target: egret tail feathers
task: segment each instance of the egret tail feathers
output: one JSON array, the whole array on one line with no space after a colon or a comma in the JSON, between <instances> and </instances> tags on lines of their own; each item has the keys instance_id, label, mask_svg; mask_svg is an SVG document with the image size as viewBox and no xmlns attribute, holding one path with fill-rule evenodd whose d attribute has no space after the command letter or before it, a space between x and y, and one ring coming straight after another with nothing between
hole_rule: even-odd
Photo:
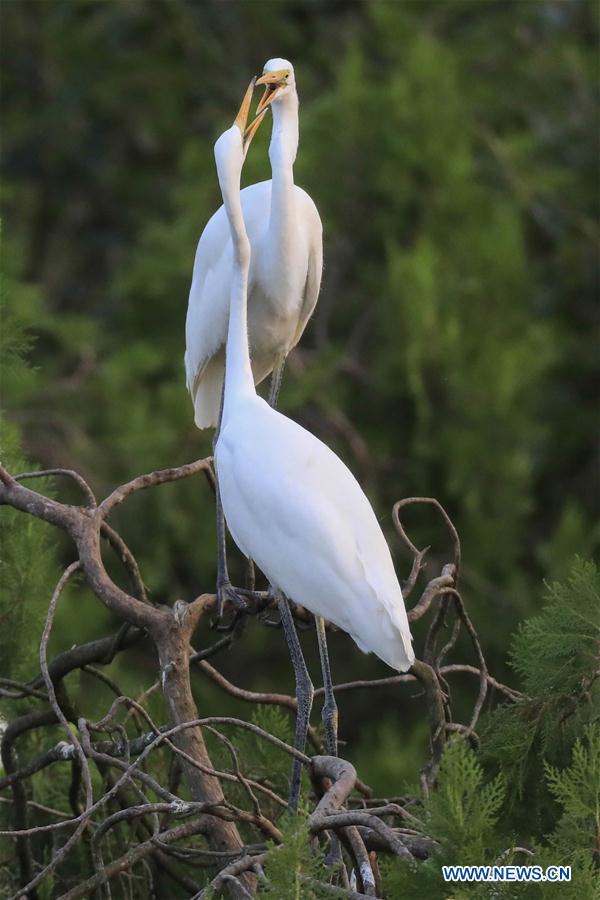
<instances>
[{"instance_id":1,"label":"egret tail feathers","mask_svg":"<svg viewBox=\"0 0 600 900\"><path fill-rule=\"evenodd\" d=\"M399 672L405 672L409 670L414 662L415 656L410 639L401 631L394 629L393 634L389 632L382 641L380 633L377 641L372 644L361 635L351 633L352 638L362 652L367 653L374 653L391 668Z\"/></svg>"},{"instance_id":2,"label":"egret tail feathers","mask_svg":"<svg viewBox=\"0 0 600 900\"><path fill-rule=\"evenodd\" d=\"M397 581L391 557L389 557L389 578L378 581L377 577L373 578L373 573L363 562L362 556L358 553L357 558L361 566L365 585L370 594L372 607L378 612L373 619L372 644L368 649L375 652L383 661L398 671L403 672L409 670L415 659L408 619L400 587ZM354 638L362 650L361 642Z\"/></svg>"},{"instance_id":3,"label":"egret tail feathers","mask_svg":"<svg viewBox=\"0 0 600 900\"><path fill-rule=\"evenodd\" d=\"M404 606L400 607L397 603L393 603L388 607L388 611L392 620L397 635L400 639L402 646L403 653L399 654L400 658L405 657L405 661L402 665L402 671L407 670L413 664L415 657L407 614Z\"/></svg>"},{"instance_id":4,"label":"egret tail feathers","mask_svg":"<svg viewBox=\"0 0 600 900\"><path fill-rule=\"evenodd\" d=\"M207 363L197 384L194 396L195 425L200 429L217 426L219 417L224 377L224 368L223 359L220 355L213 358Z\"/></svg>"},{"instance_id":5,"label":"egret tail feathers","mask_svg":"<svg viewBox=\"0 0 600 900\"><path fill-rule=\"evenodd\" d=\"M415 657L410 636L405 630L395 627L393 637L389 636L383 641L380 640L378 648L376 652L384 662L397 671L401 672L405 672L409 670L415 661Z\"/></svg>"}]
</instances>

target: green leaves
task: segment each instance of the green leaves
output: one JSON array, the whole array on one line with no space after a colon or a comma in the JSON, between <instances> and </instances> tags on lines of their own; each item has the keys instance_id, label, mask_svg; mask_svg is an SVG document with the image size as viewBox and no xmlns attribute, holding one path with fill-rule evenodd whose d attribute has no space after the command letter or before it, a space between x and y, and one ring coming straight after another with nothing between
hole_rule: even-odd
<instances>
[{"instance_id":1,"label":"green leaves","mask_svg":"<svg viewBox=\"0 0 600 900\"><path fill-rule=\"evenodd\" d=\"M483 732L484 751L487 758L500 764L507 778L513 803L513 812L526 818L534 812L545 823L550 822L552 813L543 782L544 757L555 763L566 764L574 741L586 723L593 721L600 695L597 676L600 633L600 579L598 570L594 563L576 559L568 579L546 586L546 604L540 613L522 624L515 637L511 654L512 666L519 673L527 697L515 704L501 706L489 716ZM519 807L526 796L528 809Z\"/></svg>"},{"instance_id":2,"label":"green leaves","mask_svg":"<svg viewBox=\"0 0 600 900\"><path fill-rule=\"evenodd\" d=\"M597 875L600 859L600 726L596 722L584 728L583 737L576 740L573 747L571 764L563 769L545 764L546 786L560 808L560 815L552 832L536 848L536 862L541 865L571 865L572 881L561 888L561 895L571 900L582 898L597 900L600 896L600 880ZM524 890L525 897L550 899L554 896L551 888L542 885L536 894L531 890Z\"/></svg>"},{"instance_id":3,"label":"green leaves","mask_svg":"<svg viewBox=\"0 0 600 900\"><path fill-rule=\"evenodd\" d=\"M511 847L523 846L534 851L527 863L538 865L571 865L572 883L561 885L561 895L570 898L598 898L598 835L600 831L600 744L598 670L600 639L599 573L595 564L577 559L568 578L547 587L545 608L522 625L513 641L512 662L521 677L527 696L515 703L502 703L488 718L481 733L482 753L477 756L463 740L453 740L446 746L435 790L410 811L422 822L422 833L438 842L438 850L423 864L386 863L383 870L389 898L401 900L415 896L415 884L427 898L446 898L448 894L439 874L441 864L486 865L511 862L507 854ZM452 897L522 897L540 900L554 897L556 889L541 883L504 886L495 882L492 894L484 884L464 884L453 889Z\"/></svg>"},{"instance_id":4,"label":"green leaves","mask_svg":"<svg viewBox=\"0 0 600 900\"><path fill-rule=\"evenodd\" d=\"M431 836L440 841L452 858L468 864L478 864L489 855L489 848L496 840L495 827L505 794L504 778L501 774L487 784L484 771L474 752L470 750L463 739L450 742L444 753L437 786L426 803L427 819Z\"/></svg>"},{"instance_id":5,"label":"green leaves","mask_svg":"<svg viewBox=\"0 0 600 900\"><path fill-rule=\"evenodd\" d=\"M46 525L11 509L3 508L0 523L0 656L5 667L2 673L14 679L24 676L28 679L37 669L35 662L39 637L53 582L59 571L55 542ZM0 378L4 390L10 390L10 395L3 397L3 404L14 403L17 397L29 397L37 382L36 374L24 360L34 340L30 329L39 298L35 290L9 283L5 273L2 284L2 327L0 331L0 358L2 362ZM30 468L21 454L19 429L1 410L0 417L1 436L0 457L2 464L14 473ZM37 483L41 490L49 488L48 482Z\"/></svg>"},{"instance_id":6,"label":"green leaves","mask_svg":"<svg viewBox=\"0 0 600 900\"><path fill-rule=\"evenodd\" d=\"M569 840L575 848L592 845L600 833L600 725L595 723L585 727L583 739L576 739L573 751L571 768L561 770L546 763L546 779L551 794L563 809L555 834L554 842L562 837Z\"/></svg>"},{"instance_id":7,"label":"green leaves","mask_svg":"<svg viewBox=\"0 0 600 900\"><path fill-rule=\"evenodd\" d=\"M412 811L423 822L423 833L437 843L437 848L426 862L382 862L382 871L388 900L410 900L415 896L423 896L431 899L448 897L448 889L442 878L442 865L452 864L477 865L493 862L501 850L502 838L498 828L499 814L504 801L506 790L504 778L501 774L490 780L476 754L463 739L451 740L445 749L435 791L422 799L422 811L415 807ZM480 885L464 885L453 896L487 896Z\"/></svg>"},{"instance_id":8,"label":"green leaves","mask_svg":"<svg viewBox=\"0 0 600 900\"><path fill-rule=\"evenodd\" d=\"M267 882L264 889L265 894L277 900L324 900L332 895L318 887L318 881L324 881L324 853L317 847L311 846L311 839L307 819L303 817L284 816L277 822L283 836L283 842L281 846L268 842L269 852L264 865Z\"/></svg>"},{"instance_id":9,"label":"green leaves","mask_svg":"<svg viewBox=\"0 0 600 900\"><path fill-rule=\"evenodd\" d=\"M600 639L600 573L594 563L578 559L574 564L568 580L547 585L547 604L541 613L523 624L518 631L512 650L512 664L522 677L525 691L540 696L550 696L557 702L561 696L575 695L584 688L584 679L590 677L598 663L598 650Z\"/></svg>"}]
</instances>

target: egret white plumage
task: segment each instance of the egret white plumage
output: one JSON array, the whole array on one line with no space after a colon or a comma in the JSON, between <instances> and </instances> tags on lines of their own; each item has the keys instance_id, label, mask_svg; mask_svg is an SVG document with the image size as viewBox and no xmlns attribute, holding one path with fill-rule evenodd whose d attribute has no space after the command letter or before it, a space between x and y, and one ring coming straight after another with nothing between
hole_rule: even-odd
<instances>
[{"instance_id":1,"label":"egret white plumage","mask_svg":"<svg viewBox=\"0 0 600 900\"><path fill-rule=\"evenodd\" d=\"M258 383L273 371L268 401L275 406L287 355L300 339L317 301L322 273L322 224L315 205L307 193L294 184L293 168L299 140L298 100L293 66L289 61L279 58L267 61L257 84L265 84L265 93L257 110L257 117L270 108L274 117L269 153L273 179L246 187L241 193L242 208L252 249L248 286L248 323L254 381ZM233 264L233 247L225 210L222 205L208 222L198 242L187 311L185 361L187 385L193 399L196 425L201 428L217 425L222 395L225 345ZM221 609L226 597L235 601L236 594L231 586L226 559L224 525L217 491L217 593Z\"/></svg>"},{"instance_id":2,"label":"egret white plumage","mask_svg":"<svg viewBox=\"0 0 600 900\"><path fill-rule=\"evenodd\" d=\"M249 351L248 303L251 263L251 243L245 229L240 190L240 177L245 155L243 130L239 115L236 124L222 135L215 144L217 171L231 234L232 250L232 271L226 353L227 361L221 424L215 447L215 459L225 519L235 542L244 555L255 560L279 595L284 624L292 618L283 594L346 631L364 652L373 652L394 669L406 672L414 661L410 632L402 595L388 547L372 507L350 470L328 447L300 425L275 410L256 393ZM291 647L298 688L297 746L304 746L312 697L312 686L302 658ZM292 805L297 800L301 774L298 766L292 781ZM333 702L330 681L328 703ZM320 644L324 633L318 628Z\"/></svg>"},{"instance_id":3,"label":"egret white plumage","mask_svg":"<svg viewBox=\"0 0 600 900\"><path fill-rule=\"evenodd\" d=\"M299 141L298 99L293 66L289 61L280 58L267 61L262 75L255 83L267 86L256 114L270 108L274 117L269 153L273 179L246 187L241 193L242 208L252 252L248 281L248 327L254 380L257 384L274 371L270 397L276 398L286 357L299 340L315 307L319 293L322 270L322 225L316 206L306 192L294 184L293 168ZM233 248L225 210L222 205L205 226L197 247L187 313L185 363L187 383L194 404L196 425L201 428L217 425L221 400L232 271Z\"/></svg>"}]
</instances>

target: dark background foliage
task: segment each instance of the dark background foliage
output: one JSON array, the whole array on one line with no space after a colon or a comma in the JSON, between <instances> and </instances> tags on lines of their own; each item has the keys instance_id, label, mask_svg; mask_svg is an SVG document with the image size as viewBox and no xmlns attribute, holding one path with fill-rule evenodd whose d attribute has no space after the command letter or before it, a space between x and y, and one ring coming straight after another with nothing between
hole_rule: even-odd
<instances>
[{"instance_id":1,"label":"dark background foliage","mask_svg":"<svg viewBox=\"0 0 600 900\"><path fill-rule=\"evenodd\" d=\"M235 113L248 80L271 56L289 57L295 65L301 101L301 140L295 179L313 195L324 221L325 269L321 299L301 344L290 358L280 406L336 449L366 488L389 538L401 578L411 565L391 528L391 506L402 495L436 496L451 514L463 539L465 596L492 671L510 681L506 648L518 622L539 609L542 578L565 577L575 552L588 557L597 547L596 368L598 204L596 156L597 6L582 0L351 2L139 0L15 0L3 3L4 247L5 295L4 454L10 465L67 466L83 471L100 495L142 471L180 464L210 452L210 435L196 432L183 376L184 322L193 257L199 233L219 201L211 145ZM215 584L213 501L202 483L169 486L132 499L115 519L136 554L154 600L190 599ZM340 732L363 776L384 793L418 772L427 728L409 691L340 696ZM19 562L5 586L4 633L9 670L16 674L34 654L39 627L34 612L43 610L59 562L41 525L19 523L7 557ZM282 634L251 623L221 664L228 677L249 687L293 686ZM55 650L109 629L107 612L80 586L58 612ZM344 635L331 637L334 680L386 675L384 664L360 654ZM429 507L406 515L415 543L431 545L431 576L449 559L448 537ZM121 674L133 695L154 680L155 661L138 651ZM244 183L268 177L268 127L263 127L248 156ZM203 684L202 710L236 708ZM312 631L302 639L317 683L316 643ZM28 369L14 353L26 341ZM27 620L16 599L29 602Z\"/></svg>"}]
</instances>

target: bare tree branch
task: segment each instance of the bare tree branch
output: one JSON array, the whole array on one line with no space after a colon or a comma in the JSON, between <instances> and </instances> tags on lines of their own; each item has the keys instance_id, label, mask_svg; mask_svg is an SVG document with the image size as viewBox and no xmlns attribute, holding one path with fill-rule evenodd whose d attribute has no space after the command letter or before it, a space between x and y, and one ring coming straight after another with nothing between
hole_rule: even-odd
<instances>
[{"instance_id":1,"label":"bare tree branch","mask_svg":"<svg viewBox=\"0 0 600 900\"><path fill-rule=\"evenodd\" d=\"M345 851L340 887L298 872L299 883L339 897L362 898L379 896L384 889L375 852L390 853L402 858L427 859L437 845L424 835L425 826L415 813L417 798L399 798L394 802L350 797L355 789L371 796L349 761L327 756L309 757L254 723L228 716L199 716L191 690L190 663L232 697L250 704L272 704L296 713L296 698L286 694L246 690L231 682L206 660L232 643L232 631L212 646L196 652L191 643L197 624L215 610L215 594L204 592L188 603L176 599L172 607L149 604L140 568L126 543L106 520L116 507L136 492L203 473L211 487L215 487L211 458L140 476L115 489L99 506L87 482L68 468L12 476L0 467L0 502L61 528L74 542L78 557L64 573L51 599L40 647L40 675L25 683L0 678L0 694L7 699L50 705L18 717L6 728L1 744L5 773L0 788L13 791L13 829L0 834L15 838L21 887L12 899L37 896L37 887L51 872L61 884L60 865L78 844L95 867L95 873L76 886L63 881L61 900L94 895L110 900L111 888L133 897L138 880L144 892L157 894L161 870L198 900L208 893L184 872L188 865L222 865L210 888L238 900L254 896L263 865L277 849L265 850L265 838L277 845L284 839L276 818L288 805L266 782L252 778L236 744L235 730L243 729L308 767L318 800L307 824L314 841L329 840L328 862L337 859L342 841ZM430 758L421 772L422 793L432 791L449 732L477 742L475 727L490 687L516 703L524 696L490 676L479 638L457 586L462 556L458 535L449 515L435 499L414 497L397 502L392 513L396 530L413 555L412 569L403 589L406 598L417 585L428 548L417 550L400 522L400 511L411 503L431 504L440 512L452 538L454 557L426 586L408 615L411 623L431 615L422 655L410 672L371 681L352 681L335 686L336 692L420 683L430 724ZM48 660L47 647L54 614L65 583L78 569L100 601L123 621L114 635L72 648ZM152 641L158 655L160 678L134 700L123 695L116 680L100 668L143 639ZM77 668L99 680L116 695L107 713L97 722L88 721L71 703L63 679ZM32 800L33 776L57 762L72 766L69 800L73 815ZM84 494L87 506L68 505L31 490L20 483L30 478L56 475L71 478ZM464 673L480 681L468 724L452 721L447 676ZM33 730L58 724L63 726L66 739L19 765L14 742ZM101 540L105 538L127 570L132 593L117 585L107 573L101 554ZM463 626L475 651L477 665L445 663ZM224 746L232 763L219 769L212 765L203 736L207 730ZM155 722L143 703L160 687L167 705L168 723ZM52 839L52 860L43 867L33 861L32 845ZM249 612L261 611L272 601L268 592L248 592ZM223 793L225 785L238 784L242 792L227 796L240 797L235 806ZM89 765L97 766L102 788L95 797ZM294 607L295 619L312 624L313 616L303 607ZM359 891L349 890L347 868L355 870ZM29 825L35 812L52 816L53 821ZM55 842L64 828L70 835L57 851ZM317 731L310 730L312 745L322 748ZM240 834L263 841L245 844ZM441 649L443 629L450 629ZM170 764L164 777L165 753Z\"/></svg>"}]
</instances>

